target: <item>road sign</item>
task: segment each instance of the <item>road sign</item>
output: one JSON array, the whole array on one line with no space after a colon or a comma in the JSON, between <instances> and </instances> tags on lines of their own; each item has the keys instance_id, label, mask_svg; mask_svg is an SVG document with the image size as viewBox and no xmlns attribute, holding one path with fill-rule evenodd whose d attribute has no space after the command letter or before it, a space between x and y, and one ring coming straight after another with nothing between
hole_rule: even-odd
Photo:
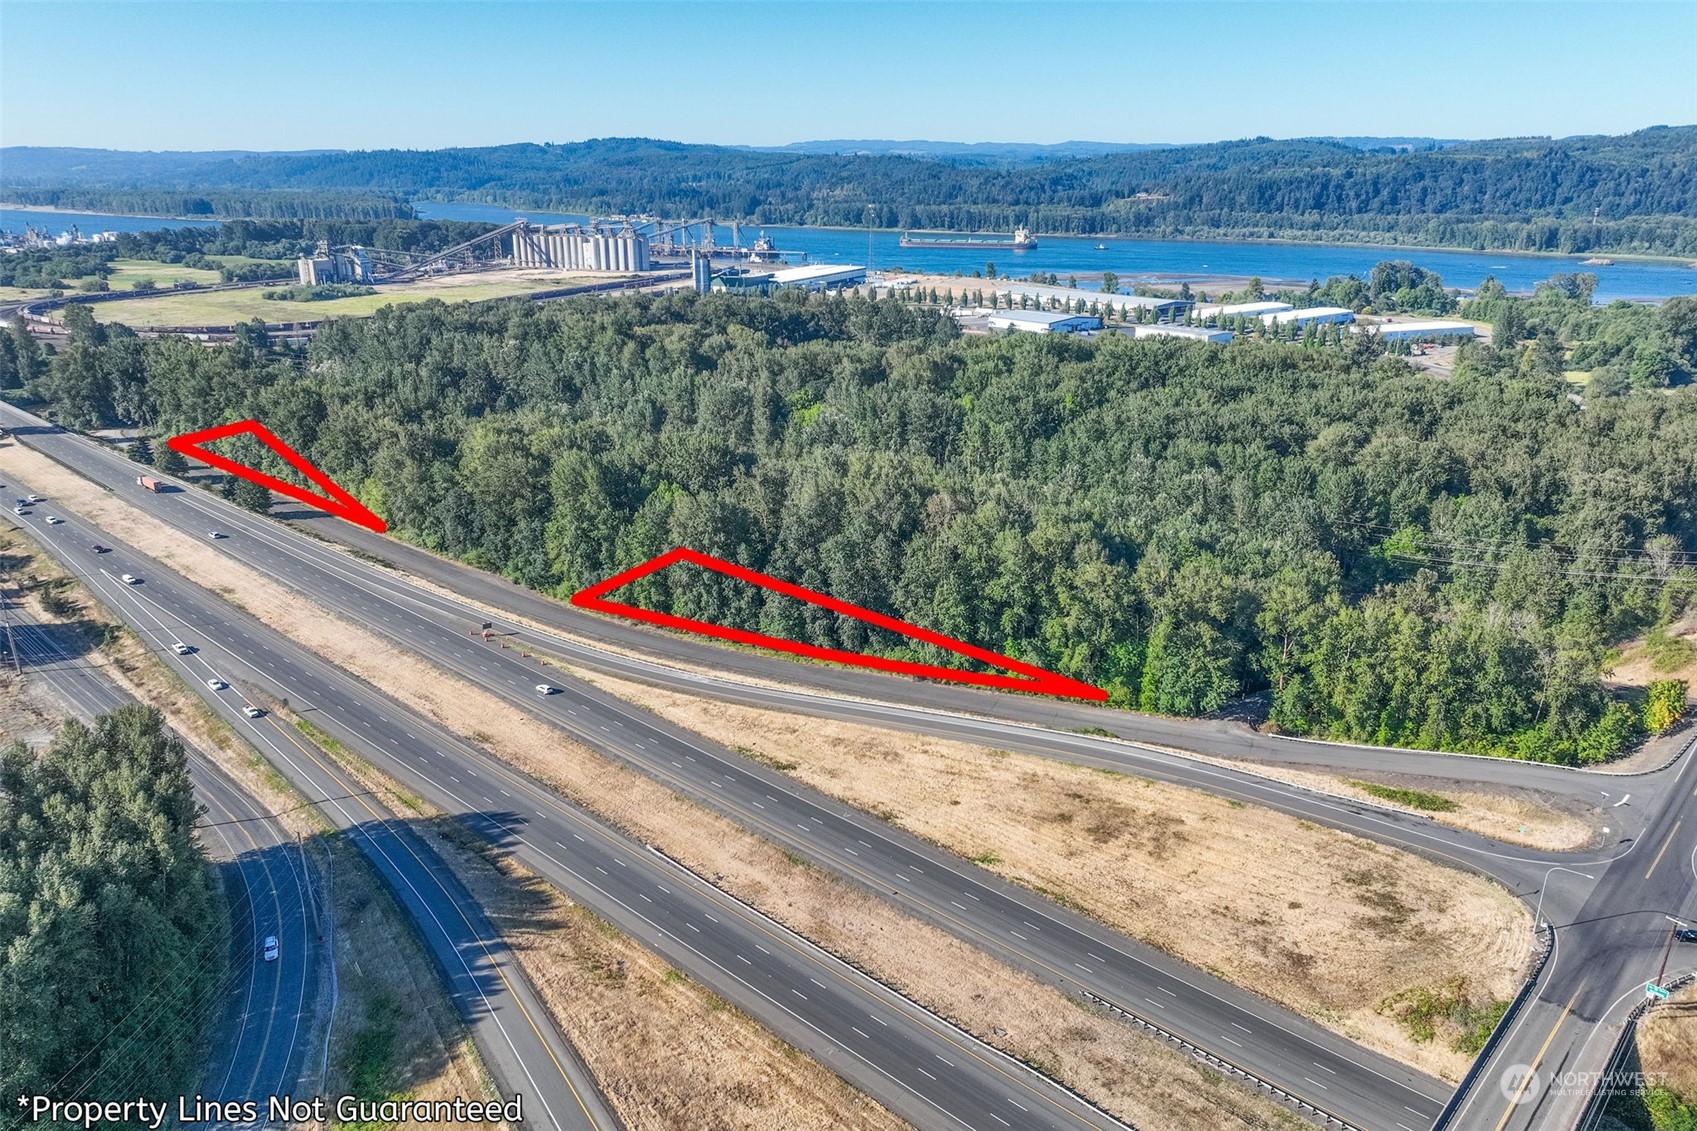
<instances>
[{"instance_id":1,"label":"road sign","mask_svg":"<svg viewBox=\"0 0 1697 1131\"><path fill-rule=\"evenodd\" d=\"M1668 999L1670 991L1653 982L1647 982L1644 987L1646 995L1662 999Z\"/></svg>"}]
</instances>

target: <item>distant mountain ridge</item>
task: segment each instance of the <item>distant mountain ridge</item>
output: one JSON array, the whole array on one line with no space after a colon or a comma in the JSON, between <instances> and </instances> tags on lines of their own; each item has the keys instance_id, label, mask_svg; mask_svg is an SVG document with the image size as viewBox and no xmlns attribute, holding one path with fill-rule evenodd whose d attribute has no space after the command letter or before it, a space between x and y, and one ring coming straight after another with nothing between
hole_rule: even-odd
<instances>
[{"instance_id":1,"label":"distant mountain ridge","mask_svg":"<svg viewBox=\"0 0 1697 1131\"><path fill-rule=\"evenodd\" d=\"M425 151L395 150L290 154L125 155L108 151L0 150L0 194L20 203L53 203L73 197L95 212L99 191L121 200L122 192L358 194L366 211L409 200L464 200L537 210L608 215L643 213L758 223L1007 231L1023 225L1037 232L1271 239L1323 239L1536 251L1611 251L1697 256L1697 126L1658 126L1619 136L1497 139L1450 143L1421 138L1251 139L1196 145L1121 149L1096 155L1017 159L1042 147L1002 148L999 160L957 160L931 155L813 153L627 138ZM889 142L890 146L932 145L947 153L956 143ZM263 200L245 202L258 215Z\"/></svg>"},{"instance_id":2,"label":"distant mountain ridge","mask_svg":"<svg viewBox=\"0 0 1697 1131\"><path fill-rule=\"evenodd\" d=\"M1054 143L982 142L870 139L805 140L778 146L738 146L760 152L851 155L877 155L927 157L961 163L1014 164L1099 156L1108 154L1186 148L1188 144L1162 142L1128 143L1076 140ZM1397 150L1433 149L1466 143L1461 139L1442 139L1423 137L1351 137L1311 137L1298 140L1333 142L1364 150L1388 149Z\"/></svg>"}]
</instances>

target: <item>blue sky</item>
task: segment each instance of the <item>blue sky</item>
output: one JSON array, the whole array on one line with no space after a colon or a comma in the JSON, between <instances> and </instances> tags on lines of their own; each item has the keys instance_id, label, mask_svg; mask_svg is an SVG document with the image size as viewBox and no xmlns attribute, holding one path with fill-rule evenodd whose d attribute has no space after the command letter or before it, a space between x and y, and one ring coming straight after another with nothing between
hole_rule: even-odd
<instances>
[{"instance_id":1,"label":"blue sky","mask_svg":"<svg viewBox=\"0 0 1697 1131\"><path fill-rule=\"evenodd\" d=\"M1584 4L1331 2L914 2L454 3L60 2L0 0L0 143L147 149L422 148L624 135L745 144L846 137L1055 142L1070 139L1189 142L1260 135L1370 134L1455 137L1622 132L1649 125L1697 123L1697 2Z\"/></svg>"}]
</instances>

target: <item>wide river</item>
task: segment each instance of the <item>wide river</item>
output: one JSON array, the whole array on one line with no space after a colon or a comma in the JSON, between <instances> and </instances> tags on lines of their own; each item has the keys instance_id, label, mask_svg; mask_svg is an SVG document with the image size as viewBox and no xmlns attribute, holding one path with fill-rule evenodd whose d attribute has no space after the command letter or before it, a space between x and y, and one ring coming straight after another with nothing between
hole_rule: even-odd
<instances>
[{"instance_id":1,"label":"wide river","mask_svg":"<svg viewBox=\"0 0 1697 1131\"><path fill-rule=\"evenodd\" d=\"M1235 242L1046 236L1030 251L901 248L898 232L856 230L745 225L740 232L745 245L763 233L783 250L806 256L806 262L868 264L874 268L969 274L993 261L999 273L1021 276L1040 271L1092 279L1109 270L1124 278L1201 281L1221 277L1259 276L1268 282L1297 282L1350 274L1365 277L1380 259L1405 258L1439 274L1448 286L1472 289L1490 275L1512 291L1530 291L1537 282L1556 272L1592 272L1598 276L1597 300L1661 301L1674 295L1697 294L1697 270L1684 263L1619 259L1611 266L1585 266L1578 257L1291 242ZM82 231L133 231L216 222L0 208L0 229L17 232L26 224L58 234L74 224ZM537 223L581 222L584 217L478 204L422 202L415 205L420 216L431 219L505 222L522 215ZM730 243L730 227L720 224L715 236L721 245Z\"/></svg>"}]
</instances>

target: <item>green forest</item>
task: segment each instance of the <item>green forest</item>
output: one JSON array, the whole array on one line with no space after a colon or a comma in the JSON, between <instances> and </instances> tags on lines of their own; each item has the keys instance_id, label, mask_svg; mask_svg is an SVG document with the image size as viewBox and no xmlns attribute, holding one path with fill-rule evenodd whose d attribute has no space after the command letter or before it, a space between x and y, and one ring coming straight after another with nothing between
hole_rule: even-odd
<instances>
[{"instance_id":1,"label":"green forest","mask_svg":"<svg viewBox=\"0 0 1697 1131\"><path fill-rule=\"evenodd\" d=\"M104 282L113 259L140 259L219 270L225 282L294 276L294 257L311 251L320 239L335 245L356 244L375 249L420 253L437 252L495 229L496 224L402 219L364 220L325 219L233 220L214 226L175 228L119 234L114 242L19 250L0 257L0 286L58 289ZM237 256L264 261L232 267L210 257Z\"/></svg>"},{"instance_id":2,"label":"green forest","mask_svg":"<svg viewBox=\"0 0 1697 1131\"><path fill-rule=\"evenodd\" d=\"M1498 325L1496 342L1466 347L1451 380L1434 379L1358 336L1341 345L960 335L952 321L923 306L857 297L677 296L395 307L326 326L302 355L251 340L218 349L74 321L66 350L46 359L17 334L0 354L0 386L26 384L70 425L142 424L159 436L254 416L360 496L403 537L559 596L682 544L1106 687L1120 706L1195 716L1259 692L1285 731L1573 763L1608 758L1683 708L1677 684L1636 699L1612 697L1599 679L1613 645L1679 617L1697 580L1697 300L1595 308L1560 278L1525 300L1483 287L1474 312ZM647 606L834 646L947 663L957 659L692 567L677 567L632 588Z\"/></svg>"},{"instance_id":3,"label":"green forest","mask_svg":"<svg viewBox=\"0 0 1697 1131\"><path fill-rule=\"evenodd\" d=\"M412 207L397 197L336 191L218 191L210 192L89 188L36 188L11 185L0 188L7 202L25 207L48 207L72 211L161 217L214 218L379 220L416 218Z\"/></svg>"},{"instance_id":4,"label":"green forest","mask_svg":"<svg viewBox=\"0 0 1697 1131\"><path fill-rule=\"evenodd\" d=\"M93 726L67 721L44 749L32 750L17 742L0 751L0 940L0 1089L6 1097L49 1092L61 1098L170 1097L191 1090L202 1049L209 989L221 983L226 961L224 926L203 853L191 835L197 813L182 743L165 735L158 711L134 704L98 718Z\"/></svg>"},{"instance_id":5,"label":"green forest","mask_svg":"<svg viewBox=\"0 0 1697 1131\"><path fill-rule=\"evenodd\" d=\"M481 201L519 208L605 214L646 213L762 223L1011 231L1017 224L1047 233L1350 241L1531 251L1697 255L1697 126L1651 128L1620 136L1497 139L1413 150L1363 149L1340 141L1251 139L991 166L915 156L802 153L624 138L479 148L220 156L156 167L142 155L107 154L82 189L70 189L72 172L43 150L26 185L0 192L41 194L167 188L204 197L304 193L385 194L408 199Z\"/></svg>"}]
</instances>

